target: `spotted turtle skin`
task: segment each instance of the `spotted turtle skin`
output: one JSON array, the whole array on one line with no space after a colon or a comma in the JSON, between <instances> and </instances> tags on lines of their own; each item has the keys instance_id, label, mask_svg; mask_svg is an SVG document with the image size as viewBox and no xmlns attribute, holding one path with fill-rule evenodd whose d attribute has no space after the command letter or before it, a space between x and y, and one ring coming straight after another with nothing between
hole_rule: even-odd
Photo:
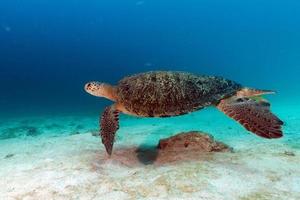
<instances>
[{"instance_id":1,"label":"spotted turtle skin","mask_svg":"<svg viewBox=\"0 0 300 200\"><path fill-rule=\"evenodd\" d=\"M242 87L241 85L233 81L225 79L221 77L213 76L197 75L185 72L167 71L154 71L150 72L142 73L123 78L124 79L120 80L116 88L118 99L117 101L123 105L126 110L138 116L153 117L165 117L181 115L212 105L216 105L223 99L235 95Z\"/></svg>"}]
</instances>

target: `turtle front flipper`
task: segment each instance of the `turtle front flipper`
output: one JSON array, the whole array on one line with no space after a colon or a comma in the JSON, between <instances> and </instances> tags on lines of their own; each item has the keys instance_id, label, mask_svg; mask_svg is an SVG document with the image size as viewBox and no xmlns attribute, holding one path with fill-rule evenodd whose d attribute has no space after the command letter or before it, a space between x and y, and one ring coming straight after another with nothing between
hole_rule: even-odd
<instances>
[{"instance_id":1,"label":"turtle front flipper","mask_svg":"<svg viewBox=\"0 0 300 200\"><path fill-rule=\"evenodd\" d=\"M119 128L119 111L117 110L115 105L111 105L111 106L106 107L102 115L100 122L101 129L100 134L102 139L102 143L104 144L106 151L111 156L116 132Z\"/></svg>"},{"instance_id":2,"label":"turtle front flipper","mask_svg":"<svg viewBox=\"0 0 300 200\"><path fill-rule=\"evenodd\" d=\"M250 99L251 98L240 98L235 96L227 99L221 100L217 107L227 115L237 121L242 125L248 130L262 137L271 139L272 138L279 138L283 136L281 128L283 122L270 111L270 105L267 101Z\"/></svg>"}]
</instances>

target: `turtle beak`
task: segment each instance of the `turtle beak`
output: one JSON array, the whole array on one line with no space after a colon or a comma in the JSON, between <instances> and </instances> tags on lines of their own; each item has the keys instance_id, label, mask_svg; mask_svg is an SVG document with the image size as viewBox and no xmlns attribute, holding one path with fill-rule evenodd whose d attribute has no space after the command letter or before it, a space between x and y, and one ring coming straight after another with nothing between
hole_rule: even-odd
<instances>
[{"instance_id":1,"label":"turtle beak","mask_svg":"<svg viewBox=\"0 0 300 200\"><path fill-rule=\"evenodd\" d=\"M86 83L84 87L84 90L89 93L89 89L91 85L91 83Z\"/></svg>"},{"instance_id":2,"label":"turtle beak","mask_svg":"<svg viewBox=\"0 0 300 200\"><path fill-rule=\"evenodd\" d=\"M95 91L97 90L97 86L99 85L97 82L93 81L94 82L89 82L85 84L84 89L86 92L92 95L94 95Z\"/></svg>"}]
</instances>

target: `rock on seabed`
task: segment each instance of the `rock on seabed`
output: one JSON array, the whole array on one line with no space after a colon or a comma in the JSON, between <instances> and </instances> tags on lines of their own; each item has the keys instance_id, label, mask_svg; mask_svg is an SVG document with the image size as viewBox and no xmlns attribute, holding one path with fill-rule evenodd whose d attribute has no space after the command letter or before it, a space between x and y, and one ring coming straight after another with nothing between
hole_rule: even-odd
<instances>
[{"instance_id":1,"label":"rock on seabed","mask_svg":"<svg viewBox=\"0 0 300 200\"><path fill-rule=\"evenodd\" d=\"M209 134L197 131L192 131L188 132L183 132L171 137L159 140L158 149L160 149L160 151L172 151L176 152L189 151L195 151L203 153L214 152L230 152L231 148L225 144L214 140L213 136L209 135Z\"/></svg>"}]
</instances>

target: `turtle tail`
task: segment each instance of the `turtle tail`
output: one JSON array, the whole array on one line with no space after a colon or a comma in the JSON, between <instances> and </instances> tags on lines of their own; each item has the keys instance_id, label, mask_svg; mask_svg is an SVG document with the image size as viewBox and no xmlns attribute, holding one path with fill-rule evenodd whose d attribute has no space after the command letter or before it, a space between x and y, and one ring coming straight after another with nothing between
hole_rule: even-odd
<instances>
[{"instance_id":1,"label":"turtle tail","mask_svg":"<svg viewBox=\"0 0 300 200\"><path fill-rule=\"evenodd\" d=\"M246 88L242 88L239 92L238 90L237 95L239 97L253 97L265 95L270 94L275 94L276 92L277 91L270 90L266 90L256 89L245 87Z\"/></svg>"}]
</instances>

